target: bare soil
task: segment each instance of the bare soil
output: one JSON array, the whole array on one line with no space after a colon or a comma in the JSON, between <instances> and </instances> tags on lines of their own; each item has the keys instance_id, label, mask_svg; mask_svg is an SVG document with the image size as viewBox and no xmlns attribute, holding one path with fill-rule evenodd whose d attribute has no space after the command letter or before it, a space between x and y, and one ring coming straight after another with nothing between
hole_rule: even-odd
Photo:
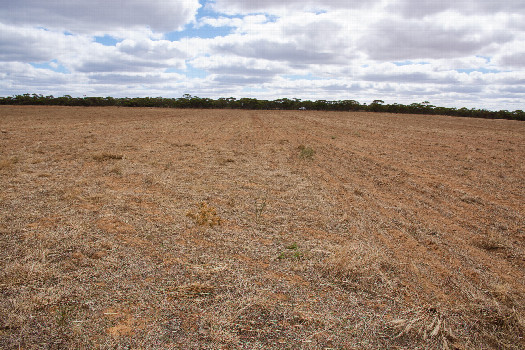
<instances>
[{"instance_id":1,"label":"bare soil","mask_svg":"<svg viewBox=\"0 0 525 350\"><path fill-rule=\"evenodd\" d=\"M524 349L525 343L525 122L503 120L464 119L455 117L297 111L187 110L132 108L0 107L0 348L7 349L396 349Z\"/></svg>"}]
</instances>

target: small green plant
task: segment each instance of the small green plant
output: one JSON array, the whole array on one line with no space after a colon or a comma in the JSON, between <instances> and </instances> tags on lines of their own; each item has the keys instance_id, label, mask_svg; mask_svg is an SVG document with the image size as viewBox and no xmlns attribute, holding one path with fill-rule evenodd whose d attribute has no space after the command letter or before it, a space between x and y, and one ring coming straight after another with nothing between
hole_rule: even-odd
<instances>
[{"instance_id":1,"label":"small green plant","mask_svg":"<svg viewBox=\"0 0 525 350\"><path fill-rule=\"evenodd\" d=\"M186 216L192 219L197 225L202 226L209 225L207 226L213 227L217 225L221 225L222 220L217 213L215 208L209 205L205 202L201 202L198 206L197 210L188 211Z\"/></svg>"},{"instance_id":2,"label":"small green plant","mask_svg":"<svg viewBox=\"0 0 525 350\"><path fill-rule=\"evenodd\" d=\"M304 159L311 160L315 154L316 153L314 149L313 148L302 145L298 146L298 148L300 153L299 155L301 159Z\"/></svg>"},{"instance_id":3,"label":"small green plant","mask_svg":"<svg viewBox=\"0 0 525 350\"><path fill-rule=\"evenodd\" d=\"M296 244L294 241L294 243L286 247L286 249L293 250L297 250L298 248L297 242Z\"/></svg>"},{"instance_id":4,"label":"small green plant","mask_svg":"<svg viewBox=\"0 0 525 350\"><path fill-rule=\"evenodd\" d=\"M300 251L294 251L293 256L294 259L299 259L303 258L304 254Z\"/></svg>"},{"instance_id":5,"label":"small green plant","mask_svg":"<svg viewBox=\"0 0 525 350\"><path fill-rule=\"evenodd\" d=\"M301 259L305 256L303 252L299 250L299 246L295 242L285 247L286 251L284 251L277 256L277 259L282 260L286 259L297 260Z\"/></svg>"}]
</instances>

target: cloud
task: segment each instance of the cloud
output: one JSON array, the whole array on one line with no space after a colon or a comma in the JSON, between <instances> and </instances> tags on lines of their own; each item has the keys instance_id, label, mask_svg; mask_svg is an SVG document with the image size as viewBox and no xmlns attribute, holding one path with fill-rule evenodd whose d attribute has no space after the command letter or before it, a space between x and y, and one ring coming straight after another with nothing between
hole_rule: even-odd
<instances>
[{"instance_id":1,"label":"cloud","mask_svg":"<svg viewBox=\"0 0 525 350\"><path fill-rule=\"evenodd\" d=\"M200 57L195 59L190 62L193 67L201 69L214 74L226 74L250 76L274 76L278 74L286 74L290 72L287 66L278 62L266 60L240 57L226 55L224 56L217 55L212 57Z\"/></svg>"},{"instance_id":2,"label":"cloud","mask_svg":"<svg viewBox=\"0 0 525 350\"><path fill-rule=\"evenodd\" d=\"M116 85L124 84L129 85L146 84L157 85L176 82L177 81L181 81L185 79L184 75L173 73L136 73L132 74L126 73L123 74L113 73L106 74L97 73L93 74L89 74L88 77L91 83L97 84Z\"/></svg>"},{"instance_id":3,"label":"cloud","mask_svg":"<svg viewBox=\"0 0 525 350\"><path fill-rule=\"evenodd\" d=\"M48 61L64 55L74 53L76 47L81 47L90 44L91 38L79 36L80 37L67 36L62 33L49 31L42 29L26 27L19 27L0 23L0 57L0 61L35 62Z\"/></svg>"},{"instance_id":4,"label":"cloud","mask_svg":"<svg viewBox=\"0 0 525 350\"><path fill-rule=\"evenodd\" d=\"M0 23L0 29L4 35L0 36L0 61L9 62L40 63L54 60L65 66L68 70L84 73L92 72L127 71L133 72L149 70L149 69L164 70L168 67L185 69L185 59L189 56L183 52L184 46L179 43L173 43L165 40L155 41L146 38L132 39L127 39L114 46L105 46L94 42L93 38L85 35L65 35L64 33L37 28L19 27Z\"/></svg>"},{"instance_id":5,"label":"cloud","mask_svg":"<svg viewBox=\"0 0 525 350\"><path fill-rule=\"evenodd\" d=\"M393 12L400 13L406 17L419 18L441 12L448 11L458 12L468 14L494 13L503 12L509 12L516 13L525 11L525 3L521 0L507 0L503 1L483 0L400 0L398 1L390 1L387 8Z\"/></svg>"},{"instance_id":6,"label":"cloud","mask_svg":"<svg viewBox=\"0 0 525 350\"><path fill-rule=\"evenodd\" d=\"M4 1L0 13L0 21L4 23L23 25L39 26L47 28L61 29L77 33L107 33L127 31L141 27L148 27L155 31L171 31L180 29L186 24L193 21L200 5L198 0L152 0L146 1L138 0L114 1L100 0L82 1L78 0L56 1L26 0L18 0L16 1Z\"/></svg>"},{"instance_id":7,"label":"cloud","mask_svg":"<svg viewBox=\"0 0 525 350\"><path fill-rule=\"evenodd\" d=\"M469 23L461 24L454 27L446 27L442 23L430 21L393 19L385 19L375 24L374 29L360 39L360 47L374 60L398 60L435 58L433 59L462 57L479 54L492 44L501 44L512 40L514 35L503 30L485 30L483 26Z\"/></svg>"},{"instance_id":8,"label":"cloud","mask_svg":"<svg viewBox=\"0 0 525 350\"><path fill-rule=\"evenodd\" d=\"M94 60L88 60L80 63L75 69L78 72L86 73L95 72L147 72L156 69L160 71L165 69L165 65L158 62L141 61L136 59L129 59L118 57L112 61L108 56L106 59Z\"/></svg>"},{"instance_id":9,"label":"cloud","mask_svg":"<svg viewBox=\"0 0 525 350\"><path fill-rule=\"evenodd\" d=\"M151 60L160 61L178 58L186 58L187 54L183 52L180 44L164 40L155 40L155 41L147 39L138 40L126 39L116 45L117 50L123 53L139 58Z\"/></svg>"},{"instance_id":10,"label":"cloud","mask_svg":"<svg viewBox=\"0 0 525 350\"><path fill-rule=\"evenodd\" d=\"M345 0L290 0L286 1L278 0L267 0L263 1L259 0L216 0L213 8L218 11L225 13L247 13L266 12L299 11L319 11L335 9L344 9L361 7L365 5L369 6L375 3L379 2L379 0L355 0L351 1Z\"/></svg>"},{"instance_id":11,"label":"cloud","mask_svg":"<svg viewBox=\"0 0 525 350\"><path fill-rule=\"evenodd\" d=\"M96 43L91 43L91 50L88 52L84 51L80 60L69 62L69 66L79 72L89 73L90 72L133 72L162 71L169 67L170 68L185 69L185 59L189 56L182 51L179 44L163 40L159 41L153 41L149 39L143 39L137 40L127 39L114 46L106 46Z\"/></svg>"},{"instance_id":12,"label":"cloud","mask_svg":"<svg viewBox=\"0 0 525 350\"><path fill-rule=\"evenodd\" d=\"M276 61L281 61L306 64L322 63L327 64L342 63L342 58L338 55L334 55L333 52L325 51L317 52L308 47L301 47L297 42L278 42L267 39L260 39L252 40L248 39L243 41L220 43L214 46L213 50L221 54L232 54L244 57L258 58Z\"/></svg>"},{"instance_id":13,"label":"cloud","mask_svg":"<svg viewBox=\"0 0 525 350\"><path fill-rule=\"evenodd\" d=\"M451 84L458 83L458 80L450 76L442 76L419 72L403 73L399 72L377 73L371 73L373 72L362 75L361 79L368 81L385 82L408 83L421 83L444 84Z\"/></svg>"},{"instance_id":14,"label":"cloud","mask_svg":"<svg viewBox=\"0 0 525 350\"><path fill-rule=\"evenodd\" d=\"M262 84L271 81L271 77L265 76L254 76L232 75L216 75L212 77L213 81L221 84L230 85L243 85Z\"/></svg>"},{"instance_id":15,"label":"cloud","mask_svg":"<svg viewBox=\"0 0 525 350\"><path fill-rule=\"evenodd\" d=\"M0 62L0 71L3 76L0 82L0 89L6 92L19 93L30 93L37 92L45 94L54 94L57 90L66 91L71 91L68 93L74 93L78 90L74 86L84 84L88 81L80 75L74 74L67 74L46 69L38 69L27 63L9 62Z\"/></svg>"},{"instance_id":16,"label":"cloud","mask_svg":"<svg viewBox=\"0 0 525 350\"><path fill-rule=\"evenodd\" d=\"M499 60L500 65L502 65L506 67L519 68L525 68L525 51L520 51L522 52L518 52L502 56Z\"/></svg>"},{"instance_id":17,"label":"cloud","mask_svg":"<svg viewBox=\"0 0 525 350\"><path fill-rule=\"evenodd\" d=\"M505 86L499 89L499 91L504 93L521 94L525 95L525 85L520 85L522 86Z\"/></svg>"},{"instance_id":18,"label":"cloud","mask_svg":"<svg viewBox=\"0 0 525 350\"><path fill-rule=\"evenodd\" d=\"M274 57L278 60L298 61L295 57L300 56L305 58L305 63L310 64L324 60L329 60L325 63L341 62L355 57L355 53L349 54L353 48L356 26L347 23L359 20L357 15L343 15L339 13L325 13L319 14L298 12L271 20L266 15L254 15L244 16L241 21L237 22L237 26L234 32L237 35L231 35L215 42L215 47L238 51L246 51L238 55L245 57L254 57L262 52L261 58L270 58ZM360 20L366 22L366 16L361 16ZM282 58L286 55L290 58Z\"/></svg>"}]
</instances>

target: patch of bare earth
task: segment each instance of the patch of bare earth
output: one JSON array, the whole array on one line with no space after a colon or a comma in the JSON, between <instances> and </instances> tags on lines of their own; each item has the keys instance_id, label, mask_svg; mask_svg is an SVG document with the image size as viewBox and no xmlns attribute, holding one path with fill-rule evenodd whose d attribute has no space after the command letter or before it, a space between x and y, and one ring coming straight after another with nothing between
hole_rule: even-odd
<instances>
[{"instance_id":1,"label":"patch of bare earth","mask_svg":"<svg viewBox=\"0 0 525 350\"><path fill-rule=\"evenodd\" d=\"M0 108L0 348L11 349L80 348L209 349L481 349L520 349L524 347L525 313L525 122L364 113L44 107L4 107Z\"/></svg>"}]
</instances>

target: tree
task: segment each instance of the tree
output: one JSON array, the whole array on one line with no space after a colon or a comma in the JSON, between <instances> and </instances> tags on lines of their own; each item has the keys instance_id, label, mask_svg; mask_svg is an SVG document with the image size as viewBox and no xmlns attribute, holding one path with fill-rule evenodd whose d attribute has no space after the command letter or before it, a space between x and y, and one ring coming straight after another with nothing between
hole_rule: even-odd
<instances>
[{"instance_id":1,"label":"tree","mask_svg":"<svg viewBox=\"0 0 525 350\"><path fill-rule=\"evenodd\" d=\"M384 110L383 103L384 105L384 101L382 100L375 100L368 106L368 110L374 112L379 112Z\"/></svg>"}]
</instances>

